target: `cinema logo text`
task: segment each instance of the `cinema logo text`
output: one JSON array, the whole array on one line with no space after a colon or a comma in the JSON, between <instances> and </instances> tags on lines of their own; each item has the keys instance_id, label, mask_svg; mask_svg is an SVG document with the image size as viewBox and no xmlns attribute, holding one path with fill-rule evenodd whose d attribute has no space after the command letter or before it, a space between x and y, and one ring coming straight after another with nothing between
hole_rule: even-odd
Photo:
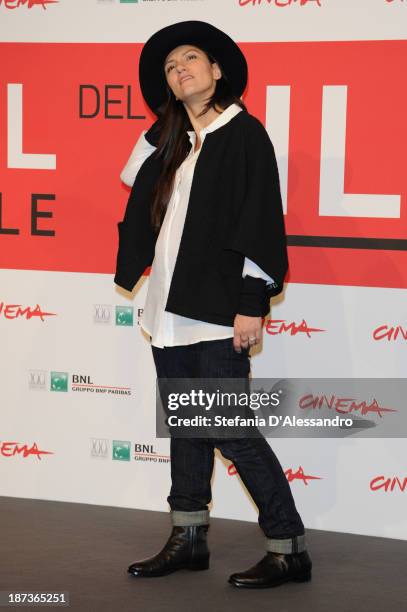
<instances>
[{"instance_id":1,"label":"cinema logo text","mask_svg":"<svg viewBox=\"0 0 407 612\"><path fill-rule=\"evenodd\" d=\"M320 477L314 476L306 474L305 473L302 467L303 466L299 466L297 470L295 472L290 468L289 468L284 472L287 478L288 482L291 482L295 480L299 480L303 482L304 484L308 486L308 480L310 480L323 479Z\"/></svg>"},{"instance_id":2,"label":"cinema logo text","mask_svg":"<svg viewBox=\"0 0 407 612\"><path fill-rule=\"evenodd\" d=\"M374 330L372 335L375 341L385 340L390 341L395 341L398 339L402 341L407 341L407 328L400 325L394 326L385 325L381 325Z\"/></svg>"},{"instance_id":3,"label":"cinema logo text","mask_svg":"<svg viewBox=\"0 0 407 612\"><path fill-rule=\"evenodd\" d=\"M41 461L41 455L55 454L50 451L40 450L35 442L30 446L26 444L22 444L16 441L0 441L0 456L9 458L18 455L22 456L24 458L31 456L35 456Z\"/></svg>"},{"instance_id":4,"label":"cinema logo text","mask_svg":"<svg viewBox=\"0 0 407 612\"><path fill-rule=\"evenodd\" d=\"M383 474L374 478L370 482L370 489L373 491L383 490L387 493L388 492L392 492L395 490L405 491L407 486L407 477L400 479L397 477L390 478L386 478Z\"/></svg>"},{"instance_id":5,"label":"cinema logo text","mask_svg":"<svg viewBox=\"0 0 407 612\"><path fill-rule=\"evenodd\" d=\"M306 334L310 339L312 333L319 332L323 332L327 330L323 330L325 329L309 327L307 323L304 318L300 323L292 322L288 323L284 320L280 320L268 319L264 326L266 332L271 335L277 335L285 333L288 333L292 336L299 334Z\"/></svg>"},{"instance_id":6,"label":"cinema logo text","mask_svg":"<svg viewBox=\"0 0 407 612\"><path fill-rule=\"evenodd\" d=\"M52 316L56 316L56 313L48 312L42 310L39 304L32 308L28 306L25 307L20 304L7 304L4 302L0 302L0 317L2 316L7 319L25 318L25 319L29 320L34 317L36 318L39 317L44 323L45 317Z\"/></svg>"},{"instance_id":7,"label":"cinema logo text","mask_svg":"<svg viewBox=\"0 0 407 612\"><path fill-rule=\"evenodd\" d=\"M389 412L397 412L397 409L394 409L380 406L375 398L368 402L364 401L358 401L354 398L343 397L339 397L335 395L328 396L324 395L317 395L307 394L299 399L299 409L321 409L325 407L342 414L347 414L353 412L360 412L363 416L371 412L378 414L382 418L382 413Z\"/></svg>"},{"instance_id":8,"label":"cinema logo text","mask_svg":"<svg viewBox=\"0 0 407 612\"><path fill-rule=\"evenodd\" d=\"M322 7L322 0L238 0L239 7L250 6L271 5L277 8L281 8L293 5L297 5L301 7L307 5L312 5Z\"/></svg>"},{"instance_id":9,"label":"cinema logo text","mask_svg":"<svg viewBox=\"0 0 407 612\"><path fill-rule=\"evenodd\" d=\"M59 2L59 0L0 0L0 6L4 6L4 8L11 9L16 9L22 6L26 6L29 10L35 6L41 6L46 11L46 5L50 4L54 4Z\"/></svg>"},{"instance_id":10,"label":"cinema logo text","mask_svg":"<svg viewBox=\"0 0 407 612\"><path fill-rule=\"evenodd\" d=\"M309 475L304 472L302 466L299 466L295 473L290 467L284 472L286 476L289 483L295 480L301 480L304 484L308 486L308 480L313 480L322 479L321 477ZM228 466L228 475L232 476L238 473L236 468L233 463Z\"/></svg>"}]
</instances>

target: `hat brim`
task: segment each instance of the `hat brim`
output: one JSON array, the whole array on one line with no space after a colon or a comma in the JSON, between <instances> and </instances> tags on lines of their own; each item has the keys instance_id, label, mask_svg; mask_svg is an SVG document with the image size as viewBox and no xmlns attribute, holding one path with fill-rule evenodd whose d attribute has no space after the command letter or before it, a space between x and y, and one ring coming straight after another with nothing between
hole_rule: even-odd
<instances>
[{"instance_id":1,"label":"hat brim","mask_svg":"<svg viewBox=\"0 0 407 612\"><path fill-rule=\"evenodd\" d=\"M190 44L202 48L211 54L220 64L234 94L240 98L246 88L248 72L246 58L236 43L224 32L207 22L190 20L176 23L159 30L150 37L144 45L140 55L139 66L139 80L142 94L147 104L153 112L167 100L167 83L164 71L164 60L171 51L179 45Z\"/></svg>"}]
</instances>

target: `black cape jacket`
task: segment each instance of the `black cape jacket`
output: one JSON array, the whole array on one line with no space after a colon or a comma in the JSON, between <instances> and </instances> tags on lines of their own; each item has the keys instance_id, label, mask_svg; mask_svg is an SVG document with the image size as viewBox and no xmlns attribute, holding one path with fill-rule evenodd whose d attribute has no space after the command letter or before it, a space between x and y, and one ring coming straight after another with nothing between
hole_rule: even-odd
<instances>
[{"instance_id":1,"label":"black cape jacket","mask_svg":"<svg viewBox=\"0 0 407 612\"><path fill-rule=\"evenodd\" d=\"M206 134L195 167L185 222L165 310L186 317L211 323L233 326L235 314L264 317L269 311L271 296L281 293L288 266L285 228L277 164L273 145L263 124L254 116L243 109L222 126ZM127 205L123 220L118 223L119 237L116 272L113 282L131 292L145 270L153 261L157 235L153 231L150 220L150 209L153 187L159 176L162 162L153 152L143 163L137 174ZM265 280L246 276L243 280L242 273L245 256L253 261L276 282L266 286Z\"/></svg>"}]
</instances>

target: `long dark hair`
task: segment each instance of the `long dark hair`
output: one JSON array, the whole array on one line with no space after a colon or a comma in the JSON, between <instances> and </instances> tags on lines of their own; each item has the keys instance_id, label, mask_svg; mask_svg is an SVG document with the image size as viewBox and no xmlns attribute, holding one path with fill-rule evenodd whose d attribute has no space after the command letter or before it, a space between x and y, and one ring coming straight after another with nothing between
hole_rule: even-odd
<instances>
[{"instance_id":1,"label":"long dark hair","mask_svg":"<svg viewBox=\"0 0 407 612\"><path fill-rule=\"evenodd\" d=\"M155 111L158 118L156 128L159 135L158 145L154 155L162 160L162 170L153 190L151 209L151 223L154 230L158 235L171 196L176 170L185 159L191 146L187 131L193 129L188 115L181 101L177 101L171 89L167 86L167 100ZM222 77L216 81L215 92L205 105L202 111L198 116L202 116L212 107L217 113L216 105L224 110L231 104L235 103L247 111L245 104L233 92L222 68L215 58L204 49L200 48L207 56L211 63L217 62L221 71Z\"/></svg>"}]
</instances>

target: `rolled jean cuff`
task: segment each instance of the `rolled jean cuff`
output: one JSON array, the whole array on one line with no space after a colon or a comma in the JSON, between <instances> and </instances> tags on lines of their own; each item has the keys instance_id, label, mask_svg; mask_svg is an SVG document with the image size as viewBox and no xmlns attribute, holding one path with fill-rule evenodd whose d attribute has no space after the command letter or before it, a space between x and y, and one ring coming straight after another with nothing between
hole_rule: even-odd
<instances>
[{"instance_id":1,"label":"rolled jean cuff","mask_svg":"<svg viewBox=\"0 0 407 612\"><path fill-rule=\"evenodd\" d=\"M300 553L306 550L306 544L305 535L298 535L291 538L278 539L274 538L266 538L266 551L284 554Z\"/></svg>"},{"instance_id":2,"label":"rolled jean cuff","mask_svg":"<svg viewBox=\"0 0 407 612\"><path fill-rule=\"evenodd\" d=\"M189 526L204 525L209 524L209 510L193 511L177 511L171 510L171 518L173 526Z\"/></svg>"}]
</instances>

